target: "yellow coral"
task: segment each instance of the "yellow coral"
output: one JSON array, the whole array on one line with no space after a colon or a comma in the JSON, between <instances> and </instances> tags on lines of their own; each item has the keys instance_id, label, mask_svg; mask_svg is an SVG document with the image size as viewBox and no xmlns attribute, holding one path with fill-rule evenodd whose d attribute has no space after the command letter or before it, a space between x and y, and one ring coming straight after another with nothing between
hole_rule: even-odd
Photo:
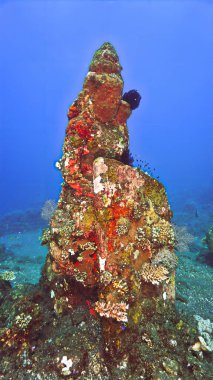
<instances>
[{"instance_id":1,"label":"yellow coral","mask_svg":"<svg viewBox=\"0 0 213 380\"><path fill-rule=\"evenodd\" d=\"M128 291L128 287L126 281L122 279L114 281L113 282L113 288L117 290L118 293L122 294L126 294Z\"/></svg>"},{"instance_id":2,"label":"yellow coral","mask_svg":"<svg viewBox=\"0 0 213 380\"><path fill-rule=\"evenodd\" d=\"M142 267L141 271L140 272L142 279L146 282L151 283L155 285L159 285L160 283L168 278L169 271L163 266L155 266L148 263L145 263Z\"/></svg>"},{"instance_id":3,"label":"yellow coral","mask_svg":"<svg viewBox=\"0 0 213 380\"><path fill-rule=\"evenodd\" d=\"M146 221L148 225L152 225L153 223L157 223L159 219L159 217L156 213L152 205L151 200L150 203L150 209L146 211Z\"/></svg>"},{"instance_id":4,"label":"yellow coral","mask_svg":"<svg viewBox=\"0 0 213 380\"><path fill-rule=\"evenodd\" d=\"M152 230L152 242L155 243L162 245L168 244L172 246L173 246L175 242L175 238L173 229L170 223L167 221L163 219L161 219L157 224L153 225Z\"/></svg>"}]
</instances>

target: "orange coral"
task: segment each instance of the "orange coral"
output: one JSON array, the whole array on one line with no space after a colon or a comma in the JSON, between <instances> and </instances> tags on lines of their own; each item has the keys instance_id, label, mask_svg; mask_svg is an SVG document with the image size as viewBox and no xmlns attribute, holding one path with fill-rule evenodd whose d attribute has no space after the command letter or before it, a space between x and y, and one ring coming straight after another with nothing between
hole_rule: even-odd
<instances>
[{"instance_id":1,"label":"orange coral","mask_svg":"<svg viewBox=\"0 0 213 380\"><path fill-rule=\"evenodd\" d=\"M70 107L67 115L69 119L71 119L77 116L78 116L79 113L77 109L74 105L70 105L72 106Z\"/></svg>"}]
</instances>

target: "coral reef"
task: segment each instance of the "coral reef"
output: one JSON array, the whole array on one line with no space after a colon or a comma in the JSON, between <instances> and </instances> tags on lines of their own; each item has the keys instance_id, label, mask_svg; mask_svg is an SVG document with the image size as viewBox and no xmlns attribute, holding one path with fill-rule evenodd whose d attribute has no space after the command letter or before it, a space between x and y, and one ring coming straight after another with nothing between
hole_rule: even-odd
<instances>
[{"instance_id":1,"label":"coral reef","mask_svg":"<svg viewBox=\"0 0 213 380\"><path fill-rule=\"evenodd\" d=\"M128 150L129 139L126 121L140 100L140 95L134 90L122 97L123 81L120 73L121 69L117 54L111 44L105 42L95 54L81 92L68 111L68 122L63 149L63 156L56 165L61 171L64 181L57 207L50 221L49 229L45 230L43 236L43 243L48 245L49 251L43 273L42 283L52 291L55 310L64 310L72 307L73 298L79 299L78 290L73 296L73 280L75 288L84 293L91 303L95 301L94 308L103 319L103 333L108 352L122 352L122 344L115 346L110 334L119 335L118 340L125 339L125 333L121 334L117 324L118 320L137 327L141 318L144 294L151 292L155 303L157 298L159 302L163 299L174 300L174 286L173 273L161 265L151 265L150 261L160 249L168 248L172 258L175 241L174 233L170 221L172 215L163 185L158 181L138 169L122 163L124 155Z\"/></svg>"},{"instance_id":2,"label":"coral reef","mask_svg":"<svg viewBox=\"0 0 213 380\"><path fill-rule=\"evenodd\" d=\"M172 215L164 186L157 180L142 171L127 164L131 159L128 148L129 140L126 121L140 98L139 93L136 99L130 94L131 107L122 95L123 87L120 64L116 51L110 43L104 43L94 55L81 92L68 111L68 123L63 148L63 155L56 165L60 169L64 181L58 203L50 220L49 227L43 231L43 244L49 248L39 285L28 289L24 286L11 288L6 280L0 279L2 299L0 307L0 346L3 359L0 364L0 375L9 380L16 369L17 379L83 379L122 380L151 379L155 380L184 378L199 380L205 372L206 380L210 372L208 359L203 365L193 347L198 341L196 329L188 324L183 317L181 321L174 310L175 290L175 269L177 262L174 252L176 240L171 221ZM200 339L201 351L205 344Z\"/></svg>"},{"instance_id":3,"label":"coral reef","mask_svg":"<svg viewBox=\"0 0 213 380\"><path fill-rule=\"evenodd\" d=\"M198 380L203 379L208 380L212 379L212 369L210 352L201 347L199 338L206 332L210 335L210 326L207 320L200 331L196 330L197 321L193 324L189 324L183 316L181 320L172 308L166 312L163 304L156 309L147 297L145 305L148 314L142 316L142 322L139 330L135 331L133 343L127 338L125 345L125 355L114 366L108 356L103 354L102 321L91 313L91 306L82 304L71 309L69 313L57 315L52 308L50 296L38 286L23 285L12 288L6 283L2 284L0 279L0 289L4 290L4 299L0 306L0 347L1 351L0 366L0 375L2 379L9 380L15 378L19 380L27 379L32 380L61 380L66 379L86 380L90 379L115 380L162 379L175 380L179 379ZM117 326L122 325L121 333L129 330L124 322L117 322Z\"/></svg>"}]
</instances>

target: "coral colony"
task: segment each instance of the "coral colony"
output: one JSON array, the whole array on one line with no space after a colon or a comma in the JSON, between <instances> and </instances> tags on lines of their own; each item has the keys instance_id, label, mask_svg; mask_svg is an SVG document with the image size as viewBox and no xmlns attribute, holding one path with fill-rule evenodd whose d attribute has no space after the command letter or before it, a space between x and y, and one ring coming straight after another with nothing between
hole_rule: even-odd
<instances>
[{"instance_id":1,"label":"coral colony","mask_svg":"<svg viewBox=\"0 0 213 380\"><path fill-rule=\"evenodd\" d=\"M49 226L43 233L43 243L49 248L39 285L24 284L11 287L9 280L15 275L9 271L0 280L0 378L7 380L16 379L67 380L145 380L210 379L210 361L206 355L213 350L213 344L211 339L212 327L211 322L196 315L197 329L183 318L179 319L174 307L175 293L175 271L177 260L174 250L176 239L171 222L171 212L164 187L160 182L138 168L130 167L131 159L128 147L129 140L126 122L132 111L140 103L140 95L134 89L122 97L123 87L120 64L116 52L110 43L104 43L94 55L81 92L68 110L68 119L62 157L56 165L61 171L64 181L57 206L49 200L41 212L46 221L50 219ZM206 241L209 245L211 230Z\"/></svg>"},{"instance_id":2,"label":"coral colony","mask_svg":"<svg viewBox=\"0 0 213 380\"><path fill-rule=\"evenodd\" d=\"M99 298L92 302L94 311L103 318L104 337L108 351L116 352L122 345L122 322L135 328L139 323L144 307L145 294L152 294L154 304L164 296L172 301L174 297L174 273L175 265L166 265L167 261L175 262L173 252L175 241L174 233L170 221L172 215L163 185L148 175L121 162L122 155L128 150L129 139L126 121L132 111L139 103L141 98L136 89L124 94L122 99L123 84L120 65L117 54L111 44L105 42L95 54L84 82L83 89L68 111L68 122L63 149L63 156L56 165L61 170L64 182L57 208L50 222L49 229L44 232L43 243L48 245L49 251L43 273L45 280L54 292L53 301L57 310L59 302L65 308L72 307L70 295L75 287L75 297L78 288L80 294L84 293L90 295L93 288ZM165 253L165 266L163 260L159 264L152 262L163 248ZM61 283L66 278L66 286L63 291ZM159 285L156 289L152 285Z\"/></svg>"}]
</instances>

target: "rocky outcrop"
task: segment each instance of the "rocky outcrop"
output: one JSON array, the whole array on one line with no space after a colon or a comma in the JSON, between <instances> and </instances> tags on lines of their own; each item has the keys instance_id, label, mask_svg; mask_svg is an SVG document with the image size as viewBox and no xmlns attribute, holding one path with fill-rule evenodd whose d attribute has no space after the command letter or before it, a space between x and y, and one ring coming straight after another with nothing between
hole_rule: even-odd
<instances>
[{"instance_id":1,"label":"rocky outcrop","mask_svg":"<svg viewBox=\"0 0 213 380\"><path fill-rule=\"evenodd\" d=\"M122 99L123 81L120 73L121 69L117 54L111 44L105 42L95 54L84 82L83 89L68 111L68 122L63 149L63 158L56 164L62 174L64 181L57 208L51 220L49 229L44 232L43 242L49 246L49 252L43 272L43 284L49 288L54 303L55 311L60 312L71 309L80 302L89 302L91 312L103 318L103 329L107 350L114 354L124 345L120 343L125 335L124 331L127 326L134 329L141 323L141 319L146 311L145 302L148 297L156 308L159 302L166 304L174 299L174 273L175 265L165 265L169 262L175 263L173 251L175 241L173 229L170 223L171 213L164 187L160 182L138 169L122 163L122 157L128 150L129 139L126 121L131 113L130 104ZM153 260L163 251L164 260L157 264Z\"/></svg>"}]
</instances>

